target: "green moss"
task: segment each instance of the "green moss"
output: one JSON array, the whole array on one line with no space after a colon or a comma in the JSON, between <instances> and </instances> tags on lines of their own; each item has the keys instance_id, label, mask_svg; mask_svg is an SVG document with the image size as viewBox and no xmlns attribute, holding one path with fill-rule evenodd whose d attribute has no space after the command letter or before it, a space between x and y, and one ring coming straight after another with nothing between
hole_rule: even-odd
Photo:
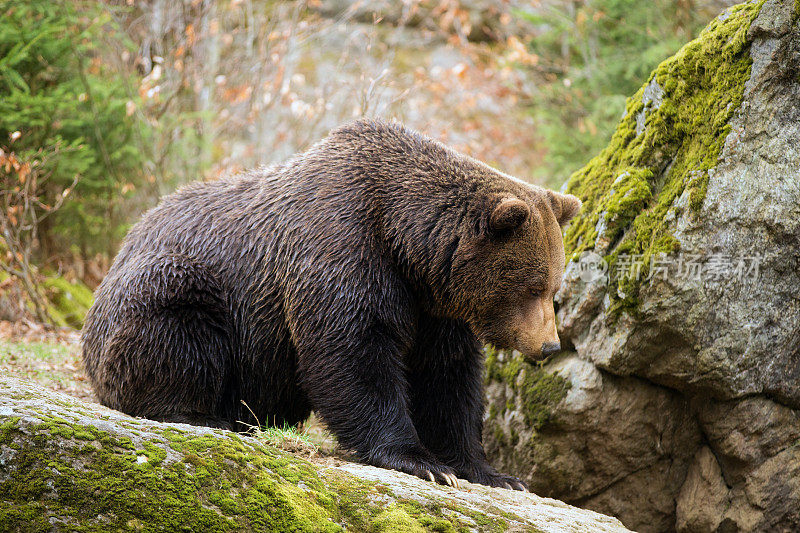
<instances>
[{"instance_id":1,"label":"green moss","mask_svg":"<svg viewBox=\"0 0 800 533\"><path fill-rule=\"evenodd\" d=\"M409 500L391 497L391 490L333 471L320 475L312 464L268 446L246 442L236 434L199 436L172 428L152 429L150 440L138 443L128 438L115 436L93 426L74 423L64 418L39 413L40 424L19 428L20 417L5 419L0 426L0 444L16 450L8 476L0 484L0 523L11 530L30 531L51 530L55 522L75 531L111 531L135 529L170 531L343 531L463 531L468 526L457 517L473 516L454 505L428 506ZM489 519L483 530L501 531L506 525L502 519ZM393 504L374 503L388 497ZM178 452L170 458L169 449Z\"/></svg>"},{"instance_id":2,"label":"green moss","mask_svg":"<svg viewBox=\"0 0 800 533\"><path fill-rule=\"evenodd\" d=\"M68 326L78 329L82 327L85 316L93 302L93 295L91 289L79 282L70 282L60 276L50 276L45 279L43 284L46 292L47 299L51 304L48 310L57 325Z\"/></svg>"},{"instance_id":3,"label":"green moss","mask_svg":"<svg viewBox=\"0 0 800 533\"><path fill-rule=\"evenodd\" d=\"M643 262L642 277L618 279L618 291L609 291L612 302L611 317L624 310L635 314L638 307L638 292L654 254L676 252L679 243L671 233L668 213L680 196L687 193L689 212L698 213L705 199L710 169L716 165L730 127L730 120L741 104L745 84L750 75L751 63L747 31L762 6L762 1L742 4L731 8L726 17L718 17L693 41L684 46L677 54L659 65L645 85L627 102L625 114L607 147L583 168L572 175L567 185L567 191L580 197L585 202L581 214L570 224L565 236L565 249L569 258L576 260L583 251L595 250L605 255L613 269L621 253L638 255Z\"/></svg>"},{"instance_id":4,"label":"green moss","mask_svg":"<svg viewBox=\"0 0 800 533\"><path fill-rule=\"evenodd\" d=\"M446 508L435 503L424 505L416 501L402 500L392 504L372 520L370 531L431 531L447 533L465 532L472 530L467 522L459 517L467 516L480 527L481 531L501 532L507 530L507 523L501 519L489 518L484 515L464 509Z\"/></svg>"},{"instance_id":5,"label":"green moss","mask_svg":"<svg viewBox=\"0 0 800 533\"><path fill-rule=\"evenodd\" d=\"M631 223L652 198L651 183L653 176L652 170L632 167L626 169L614 179L610 189L600 201L600 205L597 230L607 242L615 242L624 229Z\"/></svg>"},{"instance_id":6,"label":"green moss","mask_svg":"<svg viewBox=\"0 0 800 533\"><path fill-rule=\"evenodd\" d=\"M569 381L559 375L547 372L542 366L530 364L520 355L502 354L490 346L486 346L486 381L498 381L507 384L515 393L525 421L534 431L542 427L550 420L553 409L566 395L571 385ZM509 439L512 443L519 440L519 436L512 434ZM506 411L517 406L506 403ZM505 434L498 441L507 441Z\"/></svg>"},{"instance_id":7,"label":"green moss","mask_svg":"<svg viewBox=\"0 0 800 533\"><path fill-rule=\"evenodd\" d=\"M14 430L20 419L20 417L10 417L1 424L0 425L0 445L12 445L12 434Z\"/></svg>"},{"instance_id":8,"label":"green moss","mask_svg":"<svg viewBox=\"0 0 800 533\"><path fill-rule=\"evenodd\" d=\"M425 530L416 520L404 510L393 505L378 515L372 522L372 530L376 532L386 532L411 533L424 532Z\"/></svg>"},{"instance_id":9,"label":"green moss","mask_svg":"<svg viewBox=\"0 0 800 533\"><path fill-rule=\"evenodd\" d=\"M551 419L552 410L566 395L571 383L560 376L546 372L539 367L533 371L527 371L522 386L523 413L526 423L534 429L539 429ZM512 443L514 436L512 434Z\"/></svg>"},{"instance_id":10,"label":"green moss","mask_svg":"<svg viewBox=\"0 0 800 533\"><path fill-rule=\"evenodd\" d=\"M494 439L498 444L500 446L504 447L510 444L503 430L499 425L495 425L493 429L493 435Z\"/></svg>"}]
</instances>

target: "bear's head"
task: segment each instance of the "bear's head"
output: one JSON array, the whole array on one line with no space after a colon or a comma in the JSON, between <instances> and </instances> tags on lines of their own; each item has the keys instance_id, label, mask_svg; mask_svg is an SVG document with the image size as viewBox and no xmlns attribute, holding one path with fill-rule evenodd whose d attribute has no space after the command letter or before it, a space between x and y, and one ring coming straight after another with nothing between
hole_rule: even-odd
<instances>
[{"instance_id":1,"label":"bear's head","mask_svg":"<svg viewBox=\"0 0 800 533\"><path fill-rule=\"evenodd\" d=\"M561 284L565 266L562 227L580 210L581 202L577 197L515 182L511 188L485 194L473 211L474 230L470 232L472 238L462 239L453 258L451 279L459 285L451 289L459 302L462 316L481 341L490 343L501 349L516 349L529 359L539 360L560 350L560 341L557 331L553 299Z\"/></svg>"}]
</instances>

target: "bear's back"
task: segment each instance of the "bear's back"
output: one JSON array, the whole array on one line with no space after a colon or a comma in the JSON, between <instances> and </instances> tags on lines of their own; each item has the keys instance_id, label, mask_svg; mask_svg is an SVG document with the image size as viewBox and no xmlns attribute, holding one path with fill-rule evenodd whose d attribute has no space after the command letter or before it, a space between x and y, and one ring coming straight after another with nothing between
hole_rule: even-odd
<instances>
[{"instance_id":1,"label":"bear's back","mask_svg":"<svg viewBox=\"0 0 800 533\"><path fill-rule=\"evenodd\" d=\"M211 267L230 268L233 257L252 253L257 243L274 234L279 225L280 209L276 209L274 200L278 195L274 190L279 188L275 180L258 173L250 173L210 182L200 182L189 185L163 198L159 205L145 213L128 234L115 262L115 267L120 267L132 258L143 253L169 252L186 255L208 263Z\"/></svg>"}]
</instances>

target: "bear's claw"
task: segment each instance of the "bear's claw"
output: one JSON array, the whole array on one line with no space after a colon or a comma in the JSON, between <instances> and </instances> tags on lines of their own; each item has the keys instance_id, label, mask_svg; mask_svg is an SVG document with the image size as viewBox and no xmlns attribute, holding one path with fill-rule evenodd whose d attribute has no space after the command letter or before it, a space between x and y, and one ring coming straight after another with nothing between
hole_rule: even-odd
<instances>
[{"instance_id":1,"label":"bear's claw","mask_svg":"<svg viewBox=\"0 0 800 533\"><path fill-rule=\"evenodd\" d=\"M457 478L455 475L447 473L442 473L442 475L445 479L448 485L454 488L458 488L459 487L458 483Z\"/></svg>"},{"instance_id":2,"label":"bear's claw","mask_svg":"<svg viewBox=\"0 0 800 533\"><path fill-rule=\"evenodd\" d=\"M510 490L516 490L526 492L530 492L525 482L513 476L496 472L492 471L484 471L472 474L468 479L472 482L493 487L504 488Z\"/></svg>"},{"instance_id":3,"label":"bear's claw","mask_svg":"<svg viewBox=\"0 0 800 533\"><path fill-rule=\"evenodd\" d=\"M459 486L455 471L450 467L436 460L430 453L423 449L417 449L409 452L394 454L388 454L383 457L370 461L371 464L384 468L388 468L407 473L432 482L450 486L456 488Z\"/></svg>"},{"instance_id":4,"label":"bear's claw","mask_svg":"<svg viewBox=\"0 0 800 533\"><path fill-rule=\"evenodd\" d=\"M426 477L432 482L437 483L445 484L454 488L459 488L458 479L454 474L446 472L436 472L436 476L429 470L425 470Z\"/></svg>"}]
</instances>

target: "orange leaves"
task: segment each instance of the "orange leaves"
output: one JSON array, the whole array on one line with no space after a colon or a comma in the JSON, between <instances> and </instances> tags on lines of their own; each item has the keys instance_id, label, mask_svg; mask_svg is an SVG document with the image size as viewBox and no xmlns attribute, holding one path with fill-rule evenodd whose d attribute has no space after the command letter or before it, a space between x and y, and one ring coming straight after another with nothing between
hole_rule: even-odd
<instances>
[{"instance_id":1,"label":"orange leaves","mask_svg":"<svg viewBox=\"0 0 800 533\"><path fill-rule=\"evenodd\" d=\"M93 75L100 75L102 70L103 65L102 58L98 56L91 58L91 60L88 68L88 72Z\"/></svg>"},{"instance_id":2,"label":"orange leaves","mask_svg":"<svg viewBox=\"0 0 800 533\"><path fill-rule=\"evenodd\" d=\"M524 65L531 66L536 66L539 62L539 56L529 52L525 44L518 38L512 35L507 40L508 51L507 56L508 60Z\"/></svg>"},{"instance_id":3,"label":"orange leaves","mask_svg":"<svg viewBox=\"0 0 800 533\"><path fill-rule=\"evenodd\" d=\"M462 62L458 62L454 67L452 67L451 71L457 78L464 79L468 68L468 65Z\"/></svg>"},{"instance_id":4,"label":"orange leaves","mask_svg":"<svg viewBox=\"0 0 800 533\"><path fill-rule=\"evenodd\" d=\"M31 165L27 162L23 162L17 169L17 178L20 184L23 185L25 184L31 172Z\"/></svg>"},{"instance_id":5,"label":"orange leaves","mask_svg":"<svg viewBox=\"0 0 800 533\"><path fill-rule=\"evenodd\" d=\"M195 31L194 24L190 23L185 27L184 33L186 37L187 41L187 46L192 47L194 44L196 39L196 35Z\"/></svg>"},{"instance_id":6,"label":"orange leaves","mask_svg":"<svg viewBox=\"0 0 800 533\"><path fill-rule=\"evenodd\" d=\"M4 150L0 149L0 165L4 170L6 174L11 174L13 170L16 175L16 181L24 185L31 172L31 165L25 161L20 161L14 152L6 153Z\"/></svg>"},{"instance_id":7,"label":"orange leaves","mask_svg":"<svg viewBox=\"0 0 800 533\"><path fill-rule=\"evenodd\" d=\"M461 6L461 2L457 0L440 0L439 5L433 10L432 14L438 17L438 26L444 31L448 32L455 30L462 37L468 36L472 30L472 24L470 20L470 13Z\"/></svg>"},{"instance_id":8,"label":"orange leaves","mask_svg":"<svg viewBox=\"0 0 800 533\"><path fill-rule=\"evenodd\" d=\"M15 227L19 225L23 209L23 205L17 199L23 192L31 187L29 181L31 177L31 165L26 161L21 161L15 153L11 152L6 152L0 148L0 168L2 168L4 175L0 175L0 200L2 200L6 218L9 224Z\"/></svg>"}]
</instances>

